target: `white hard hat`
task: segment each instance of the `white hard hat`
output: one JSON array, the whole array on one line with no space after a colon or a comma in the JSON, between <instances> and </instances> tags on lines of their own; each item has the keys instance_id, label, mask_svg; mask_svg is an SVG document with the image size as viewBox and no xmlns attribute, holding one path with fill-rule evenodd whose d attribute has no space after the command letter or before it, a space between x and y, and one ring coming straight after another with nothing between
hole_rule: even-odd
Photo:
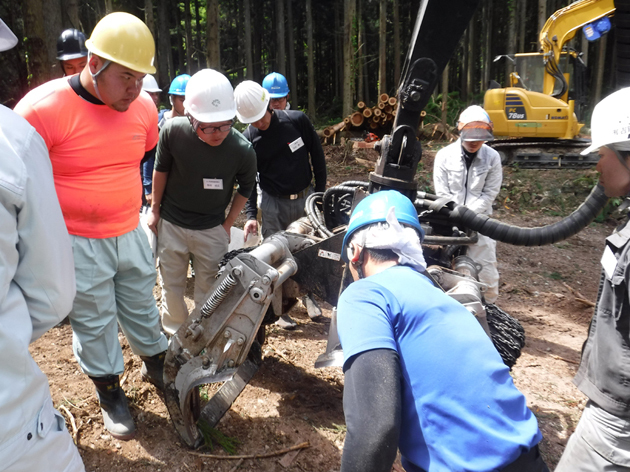
<instances>
[{"instance_id":1,"label":"white hard hat","mask_svg":"<svg viewBox=\"0 0 630 472\"><path fill-rule=\"evenodd\" d=\"M211 69L203 69L192 76L188 82L185 93L184 107L187 113L200 122L205 123L214 123L233 119L236 114L236 108L233 89L228 79L223 74Z\"/></svg>"},{"instance_id":2,"label":"white hard hat","mask_svg":"<svg viewBox=\"0 0 630 472\"><path fill-rule=\"evenodd\" d=\"M236 113L239 120L243 123L253 123L261 119L267 111L270 98L269 92L256 82L248 80L238 85L234 92L234 96L237 108Z\"/></svg>"},{"instance_id":3,"label":"white hard hat","mask_svg":"<svg viewBox=\"0 0 630 472\"><path fill-rule=\"evenodd\" d=\"M465 109L461 114L459 118L458 125L462 127L469 123L474 122L484 122L490 124L491 122L490 118L487 112L480 106L476 105L472 105Z\"/></svg>"},{"instance_id":4,"label":"white hard hat","mask_svg":"<svg viewBox=\"0 0 630 472\"><path fill-rule=\"evenodd\" d=\"M625 151L630 151L630 88L625 88L611 94L599 102L594 109L591 120L591 130L592 144L580 153L583 155L588 154L599 149L601 147L613 144L616 150Z\"/></svg>"},{"instance_id":5,"label":"white hard hat","mask_svg":"<svg viewBox=\"0 0 630 472\"><path fill-rule=\"evenodd\" d=\"M142 90L153 93L159 92L163 91L160 89L154 76L148 74L143 78L143 83Z\"/></svg>"},{"instance_id":6,"label":"white hard hat","mask_svg":"<svg viewBox=\"0 0 630 472\"><path fill-rule=\"evenodd\" d=\"M462 141L490 141L494 139L492 131L492 122L487 112L480 106L473 105L467 108L461 113L458 124Z\"/></svg>"},{"instance_id":7,"label":"white hard hat","mask_svg":"<svg viewBox=\"0 0 630 472\"><path fill-rule=\"evenodd\" d=\"M17 44L18 40L17 38L6 24L0 18L0 51L4 51L8 50L12 48Z\"/></svg>"}]
</instances>

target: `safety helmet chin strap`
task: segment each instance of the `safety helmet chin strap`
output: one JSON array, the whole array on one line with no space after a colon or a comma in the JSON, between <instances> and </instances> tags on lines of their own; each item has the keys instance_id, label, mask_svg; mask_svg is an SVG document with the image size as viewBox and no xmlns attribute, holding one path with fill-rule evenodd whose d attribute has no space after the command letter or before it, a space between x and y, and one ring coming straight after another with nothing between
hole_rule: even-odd
<instances>
[{"instance_id":1,"label":"safety helmet chin strap","mask_svg":"<svg viewBox=\"0 0 630 472\"><path fill-rule=\"evenodd\" d=\"M112 61L110 60L105 60L102 68L96 73L92 73L91 69L88 65L88 70L91 76L93 85L98 99L103 102L102 98L99 91L97 81L98 76L110 65ZM92 57L92 53L88 51L88 64Z\"/></svg>"}]
</instances>

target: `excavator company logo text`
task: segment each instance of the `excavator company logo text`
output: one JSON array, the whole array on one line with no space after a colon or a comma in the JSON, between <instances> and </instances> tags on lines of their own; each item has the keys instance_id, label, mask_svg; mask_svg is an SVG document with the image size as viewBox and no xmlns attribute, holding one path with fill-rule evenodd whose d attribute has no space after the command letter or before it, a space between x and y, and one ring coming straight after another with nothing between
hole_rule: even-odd
<instances>
[{"instance_id":1,"label":"excavator company logo text","mask_svg":"<svg viewBox=\"0 0 630 472\"><path fill-rule=\"evenodd\" d=\"M523 120L527 119L527 116L524 107L506 107L506 111L507 119L510 120Z\"/></svg>"}]
</instances>

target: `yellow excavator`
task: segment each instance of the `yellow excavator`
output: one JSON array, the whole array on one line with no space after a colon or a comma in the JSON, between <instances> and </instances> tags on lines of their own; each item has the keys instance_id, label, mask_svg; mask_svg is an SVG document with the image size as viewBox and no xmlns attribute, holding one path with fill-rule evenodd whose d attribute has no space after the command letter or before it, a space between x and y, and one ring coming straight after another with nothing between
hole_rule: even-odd
<instances>
[{"instance_id":1,"label":"yellow excavator","mask_svg":"<svg viewBox=\"0 0 630 472\"><path fill-rule=\"evenodd\" d=\"M494 134L511 138L497 140L490 144L500 153L503 164L517 164L522 167L590 166L597 162L597 155L580 156L580 152L591 143L588 139L579 138L586 109L586 68L577 51L566 47L568 42L582 29L589 40L595 40L610 30L610 18L615 12L614 0L581 0L555 12L546 22L539 35L540 49L538 53L523 53L514 55L515 71L510 74L510 87L501 88L497 82L492 82L484 97L484 107L494 123Z\"/></svg>"}]
</instances>

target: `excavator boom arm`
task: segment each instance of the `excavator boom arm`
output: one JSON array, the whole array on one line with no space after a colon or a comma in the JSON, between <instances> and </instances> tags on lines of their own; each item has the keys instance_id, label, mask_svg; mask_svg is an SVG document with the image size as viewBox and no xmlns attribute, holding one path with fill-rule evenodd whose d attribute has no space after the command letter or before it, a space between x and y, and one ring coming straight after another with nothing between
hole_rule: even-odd
<instances>
[{"instance_id":1,"label":"excavator boom arm","mask_svg":"<svg viewBox=\"0 0 630 472\"><path fill-rule=\"evenodd\" d=\"M588 24L606 16L612 16L615 11L614 0L580 0L557 11L548 18L539 35L540 51L545 57L545 64L549 63L557 65L563 48L567 42L573 39L579 29ZM544 93L550 96L553 92L555 82L554 77L545 77Z\"/></svg>"}]
</instances>

